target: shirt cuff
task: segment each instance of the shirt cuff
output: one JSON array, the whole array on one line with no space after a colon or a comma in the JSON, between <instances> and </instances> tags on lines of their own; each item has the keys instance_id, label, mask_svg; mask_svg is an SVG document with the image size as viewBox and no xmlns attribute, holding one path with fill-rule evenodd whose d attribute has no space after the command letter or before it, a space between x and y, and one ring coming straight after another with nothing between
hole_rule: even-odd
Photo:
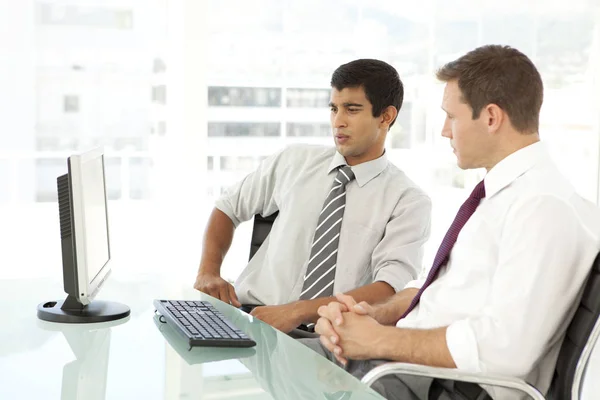
<instances>
[{"instance_id":1,"label":"shirt cuff","mask_svg":"<svg viewBox=\"0 0 600 400\"><path fill-rule=\"evenodd\" d=\"M411 288L420 289L423 285L425 283L425 279L417 279L409 282L405 285L403 289L407 289Z\"/></svg>"},{"instance_id":2,"label":"shirt cuff","mask_svg":"<svg viewBox=\"0 0 600 400\"><path fill-rule=\"evenodd\" d=\"M232 208L227 200L223 198L219 198L215 203L215 207L224 213L230 218L233 223L234 227L237 228L241 222L235 215Z\"/></svg>"},{"instance_id":3,"label":"shirt cuff","mask_svg":"<svg viewBox=\"0 0 600 400\"><path fill-rule=\"evenodd\" d=\"M453 322L446 330L446 342L451 355L458 369L467 372L481 372L479 361L478 347L475 335L471 327L466 319Z\"/></svg>"},{"instance_id":4,"label":"shirt cuff","mask_svg":"<svg viewBox=\"0 0 600 400\"><path fill-rule=\"evenodd\" d=\"M400 265L393 263L389 263L380 268L375 275L373 282L382 281L387 283L393 288L395 292L399 292L404 288L406 284L413 276L408 272Z\"/></svg>"}]
</instances>

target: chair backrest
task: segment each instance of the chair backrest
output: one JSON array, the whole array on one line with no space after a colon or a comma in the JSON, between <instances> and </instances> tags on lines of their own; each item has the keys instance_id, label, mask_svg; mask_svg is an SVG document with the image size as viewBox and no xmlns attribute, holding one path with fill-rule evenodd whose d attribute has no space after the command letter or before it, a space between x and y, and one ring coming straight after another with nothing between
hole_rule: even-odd
<instances>
[{"instance_id":1,"label":"chair backrest","mask_svg":"<svg viewBox=\"0 0 600 400\"><path fill-rule=\"evenodd\" d=\"M584 371L593 348L600 332L600 324L598 320L600 313L600 253L596 258L593 265L580 302L572 320L567 330L565 338L560 351L550 392L551 398L563 400L578 399Z\"/></svg>"},{"instance_id":2,"label":"chair backrest","mask_svg":"<svg viewBox=\"0 0 600 400\"><path fill-rule=\"evenodd\" d=\"M278 211L273 214L263 218L260 214L255 215L251 241L249 260L253 258L254 255L258 250L269 234L272 226L274 222L278 215Z\"/></svg>"}]
</instances>

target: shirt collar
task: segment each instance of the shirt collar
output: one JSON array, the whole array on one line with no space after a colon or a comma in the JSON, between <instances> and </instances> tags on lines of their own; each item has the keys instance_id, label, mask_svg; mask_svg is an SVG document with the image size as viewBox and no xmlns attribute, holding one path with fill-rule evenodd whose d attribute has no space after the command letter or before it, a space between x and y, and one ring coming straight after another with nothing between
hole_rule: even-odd
<instances>
[{"instance_id":1,"label":"shirt collar","mask_svg":"<svg viewBox=\"0 0 600 400\"><path fill-rule=\"evenodd\" d=\"M388 165L388 160L384 151L384 154L377 159L362 163L351 167L352 170L355 175L358 186L362 187L368 183L371 180L380 174ZM345 158L340 153L336 151L329 166L328 173L332 172L337 168L341 166L347 165Z\"/></svg>"},{"instance_id":2,"label":"shirt collar","mask_svg":"<svg viewBox=\"0 0 600 400\"><path fill-rule=\"evenodd\" d=\"M502 160L497 164L486 174L484 182L486 194L486 198L490 198L509 185L519 177L525 173L543 159L549 158L546 148L541 142L536 142L514 152Z\"/></svg>"}]
</instances>

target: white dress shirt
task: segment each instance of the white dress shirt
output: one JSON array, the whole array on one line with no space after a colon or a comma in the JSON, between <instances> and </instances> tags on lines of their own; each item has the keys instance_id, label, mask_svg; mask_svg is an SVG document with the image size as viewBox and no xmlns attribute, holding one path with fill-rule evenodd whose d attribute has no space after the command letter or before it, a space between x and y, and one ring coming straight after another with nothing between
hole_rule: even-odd
<instances>
[{"instance_id":1,"label":"white dress shirt","mask_svg":"<svg viewBox=\"0 0 600 400\"><path fill-rule=\"evenodd\" d=\"M239 299L242 303L275 305L288 303L299 299L304 280L315 230L326 197L331 188L339 166L346 164L344 157L332 147L308 145L294 145L263 161L258 169L231 189L217 201L216 207L228 215L235 225L253 218L255 214L269 215L279 211L269 236L240 275L234 285ZM431 201L428 196L401 171L388 161L385 154L380 158L351 167L357 178L346 185L346 206L341 226L334 286L334 292L345 292L376 281L384 281L398 291L416 277L422 264L423 246L430 234Z\"/></svg>"},{"instance_id":2,"label":"white dress shirt","mask_svg":"<svg viewBox=\"0 0 600 400\"><path fill-rule=\"evenodd\" d=\"M535 143L512 154L493 167L485 178L486 196L460 233L446 266L442 267L437 278L424 292L417 307L404 319L397 323L397 327L422 329L448 326L446 341L457 368L467 371L506 375L523 378L544 393L548 390L564 335L581 295L584 282L600 247L600 210L593 204L580 197L569 182L558 170L541 143ZM485 387L494 399L517 399L520 395L507 389ZM419 279L409 283L407 287L421 287L429 271L423 271Z\"/></svg>"}]
</instances>

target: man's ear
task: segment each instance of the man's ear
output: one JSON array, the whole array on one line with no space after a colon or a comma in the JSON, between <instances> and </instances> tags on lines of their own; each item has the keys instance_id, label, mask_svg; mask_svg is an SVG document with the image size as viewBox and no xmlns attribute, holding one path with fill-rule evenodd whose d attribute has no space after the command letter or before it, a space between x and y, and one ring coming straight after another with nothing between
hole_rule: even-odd
<instances>
[{"instance_id":1,"label":"man's ear","mask_svg":"<svg viewBox=\"0 0 600 400\"><path fill-rule=\"evenodd\" d=\"M485 120L487 126L488 132L493 133L497 132L504 121L506 117L505 112L498 105L491 103L486 106L483 111L485 112L486 122Z\"/></svg>"},{"instance_id":2,"label":"man's ear","mask_svg":"<svg viewBox=\"0 0 600 400\"><path fill-rule=\"evenodd\" d=\"M388 106L388 107L384 109L380 117L380 124L385 127L388 128L396 119L398 114L398 110L393 106Z\"/></svg>"}]
</instances>

